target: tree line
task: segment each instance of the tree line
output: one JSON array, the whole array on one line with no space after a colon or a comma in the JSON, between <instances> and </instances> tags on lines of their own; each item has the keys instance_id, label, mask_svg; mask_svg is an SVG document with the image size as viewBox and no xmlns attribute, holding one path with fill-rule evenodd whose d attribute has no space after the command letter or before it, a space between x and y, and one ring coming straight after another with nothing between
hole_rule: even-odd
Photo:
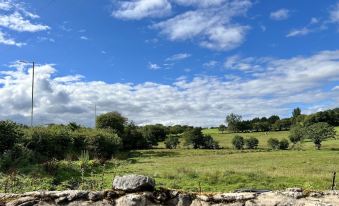
<instances>
[{"instance_id":1,"label":"tree line","mask_svg":"<svg viewBox=\"0 0 339 206\"><path fill-rule=\"evenodd\" d=\"M233 132L260 132L275 131L290 130L290 128L296 125L308 126L317 123L321 122L325 122L332 126L339 126L339 108L331 109L323 111L308 115L302 114L300 108L295 108L292 112L292 116L288 118L281 118L277 115L273 115L269 117L257 117L250 120L242 120L242 116L237 114L232 113L227 115L225 121L227 127L223 124L218 127L219 131L223 133L226 130Z\"/></svg>"}]
</instances>

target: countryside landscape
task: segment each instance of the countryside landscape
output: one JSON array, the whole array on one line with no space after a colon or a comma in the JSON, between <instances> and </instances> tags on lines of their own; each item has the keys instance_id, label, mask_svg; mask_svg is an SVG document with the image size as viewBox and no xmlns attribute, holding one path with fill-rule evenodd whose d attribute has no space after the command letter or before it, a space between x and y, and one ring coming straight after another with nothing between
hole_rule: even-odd
<instances>
[{"instance_id":1,"label":"countryside landscape","mask_svg":"<svg viewBox=\"0 0 339 206\"><path fill-rule=\"evenodd\" d=\"M81 0L0 0L0 206L69 205L94 205L141 206L146 205L199 206L231 205L236 206L305 205L339 205L339 155L339 0L264 1L260 0L103 0L99 1Z\"/></svg>"}]
</instances>

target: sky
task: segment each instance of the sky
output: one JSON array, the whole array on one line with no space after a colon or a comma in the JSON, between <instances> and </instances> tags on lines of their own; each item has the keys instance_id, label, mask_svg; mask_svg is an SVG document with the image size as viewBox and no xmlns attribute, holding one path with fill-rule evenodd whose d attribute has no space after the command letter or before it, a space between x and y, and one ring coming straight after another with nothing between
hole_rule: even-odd
<instances>
[{"instance_id":1,"label":"sky","mask_svg":"<svg viewBox=\"0 0 339 206\"><path fill-rule=\"evenodd\" d=\"M294 107L301 107L302 113L307 114L339 106L339 1L331 0L280 0L275 1L249 0L105 0L98 1L83 0L0 0L0 119L9 119L26 124L30 123L32 62L35 62L35 81L34 124L66 123L74 121L85 126L94 126L96 105L98 115L110 111L118 111L132 121L139 125L161 123L166 125L183 124L198 126L216 126L223 123L227 114L234 113L242 115L243 119L274 115L289 117Z\"/></svg>"}]
</instances>

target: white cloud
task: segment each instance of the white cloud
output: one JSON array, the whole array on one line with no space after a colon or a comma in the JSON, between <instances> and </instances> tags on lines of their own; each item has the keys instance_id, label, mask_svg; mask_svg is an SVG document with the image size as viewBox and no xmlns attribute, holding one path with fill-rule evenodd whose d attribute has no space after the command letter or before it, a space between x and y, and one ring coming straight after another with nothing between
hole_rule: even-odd
<instances>
[{"instance_id":1,"label":"white cloud","mask_svg":"<svg viewBox=\"0 0 339 206\"><path fill-rule=\"evenodd\" d=\"M159 29L162 34L166 36L171 40L188 40L190 39L197 40L202 47L204 47L215 50L229 50L238 46L243 42L248 26L239 25L232 23L232 19L237 16L245 15L247 10L251 6L251 2L247 0L241 0L239 1L229 1L221 6L194 10L185 12L167 20L154 24L152 28Z\"/></svg>"},{"instance_id":2,"label":"white cloud","mask_svg":"<svg viewBox=\"0 0 339 206\"><path fill-rule=\"evenodd\" d=\"M174 2L180 5L189 6L208 7L215 6L219 6L226 2L228 0L174 0Z\"/></svg>"},{"instance_id":3,"label":"white cloud","mask_svg":"<svg viewBox=\"0 0 339 206\"><path fill-rule=\"evenodd\" d=\"M212 68L219 64L219 62L214 60L210 60L212 61L209 61L203 64L203 66L208 68Z\"/></svg>"},{"instance_id":4,"label":"white cloud","mask_svg":"<svg viewBox=\"0 0 339 206\"><path fill-rule=\"evenodd\" d=\"M16 31L23 32L35 32L39 31L48 30L49 28L48 26L40 24L35 24L31 23L28 19L26 19L18 12L14 12L13 14L7 15L0 15L0 26L3 27Z\"/></svg>"},{"instance_id":5,"label":"white cloud","mask_svg":"<svg viewBox=\"0 0 339 206\"><path fill-rule=\"evenodd\" d=\"M280 9L276 11L270 13L270 18L274 20L285 20L289 18L290 11L287 9Z\"/></svg>"},{"instance_id":6,"label":"white cloud","mask_svg":"<svg viewBox=\"0 0 339 206\"><path fill-rule=\"evenodd\" d=\"M339 23L339 1L332 9L330 12L330 19L332 22Z\"/></svg>"},{"instance_id":7,"label":"white cloud","mask_svg":"<svg viewBox=\"0 0 339 206\"><path fill-rule=\"evenodd\" d=\"M80 36L80 39L83 40L89 40L89 38L85 36Z\"/></svg>"},{"instance_id":8,"label":"white cloud","mask_svg":"<svg viewBox=\"0 0 339 206\"><path fill-rule=\"evenodd\" d=\"M117 9L113 11L112 15L117 18L126 19L140 19L148 17L160 17L168 15L171 11L171 4L166 0L133 0L131 1L118 1L117 4Z\"/></svg>"},{"instance_id":9,"label":"white cloud","mask_svg":"<svg viewBox=\"0 0 339 206\"><path fill-rule=\"evenodd\" d=\"M153 63L151 63L149 62L148 66L150 70L157 70L163 68L157 64Z\"/></svg>"},{"instance_id":10,"label":"white cloud","mask_svg":"<svg viewBox=\"0 0 339 206\"><path fill-rule=\"evenodd\" d=\"M304 36L310 33L311 32L312 32L311 30L305 27L304 28L298 29L294 29L289 32L286 36L287 37L302 36Z\"/></svg>"},{"instance_id":11,"label":"white cloud","mask_svg":"<svg viewBox=\"0 0 339 206\"><path fill-rule=\"evenodd\" d=\"M177 61L189 58L191 55L192 54L184 53L177 53L179 54L175 54L170 57L166 58L166 61Z\"/></svg>"},{"instance_id":12,"label":"white cloud","mask_svg":"<svg viewBox=\"0 0 339 206\"><path fill-rule=\"evenodd\" d=\"M238 57L238 62L246 62L252 68L260 64L261 70L250 73L251 78L240 77L227 70L224 77L199 76L192 79L182 77L169 84L164 84L149 82L139 84L125 83L108 83L100 81L85 81L82 76L77 75L65 76L56 76L57 72L54 65L42 65L36 67L35 116L35 122L40 124L51 123L66 123L70 121L75 121L82 124L93 125L94 121L94 104L97 104L98 114L114 110L118 111L138 124L158 123L169 124L189 124L199 126L215 126L223 122L226 114L233 112L241 114L246 118L276 114L284 116L289 115L295 104L303 104L307 112L338 106L339 102L339 89L327 89L339 84L339 51L323 51L310 56L301 56L285 59L263 58L255 58L251 57L243 58ZM10 118L23 123L29 123L30 111L30 98L31 70L17 63L14 69L7 71L3 68L0 75L0 119Z\"/></svg>"},{"instance_id":13,"label":"white cloud","mask_svg":"<svg viewBox=\"0 0 339 206\"><path fill-rule=\"evenodd\" d=\"M8 38L6 36L3 32L0 31L0 44L2 44L9 45L14 46L12 45L20 47L25 45L25 43L16 42L14 39Z\"/></svg>"}]
</instances>

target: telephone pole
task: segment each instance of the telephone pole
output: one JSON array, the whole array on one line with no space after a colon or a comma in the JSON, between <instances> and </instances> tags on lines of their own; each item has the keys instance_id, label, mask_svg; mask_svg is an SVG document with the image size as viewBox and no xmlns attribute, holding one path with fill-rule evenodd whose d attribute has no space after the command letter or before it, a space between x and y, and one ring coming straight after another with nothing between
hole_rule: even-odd
<instances>
[{"instance_id":1,"label":"telephone pole","mask_svg":"<svg viewBox=\"0 0 339 206\"><path fill-rule=\"evenodd\" d=\"M33 123L34 107L34 83L35 67L35 63L33 60L32 65L32 87L31 102L31 127L33 127Z\"/></svg>"}]
</instances>

